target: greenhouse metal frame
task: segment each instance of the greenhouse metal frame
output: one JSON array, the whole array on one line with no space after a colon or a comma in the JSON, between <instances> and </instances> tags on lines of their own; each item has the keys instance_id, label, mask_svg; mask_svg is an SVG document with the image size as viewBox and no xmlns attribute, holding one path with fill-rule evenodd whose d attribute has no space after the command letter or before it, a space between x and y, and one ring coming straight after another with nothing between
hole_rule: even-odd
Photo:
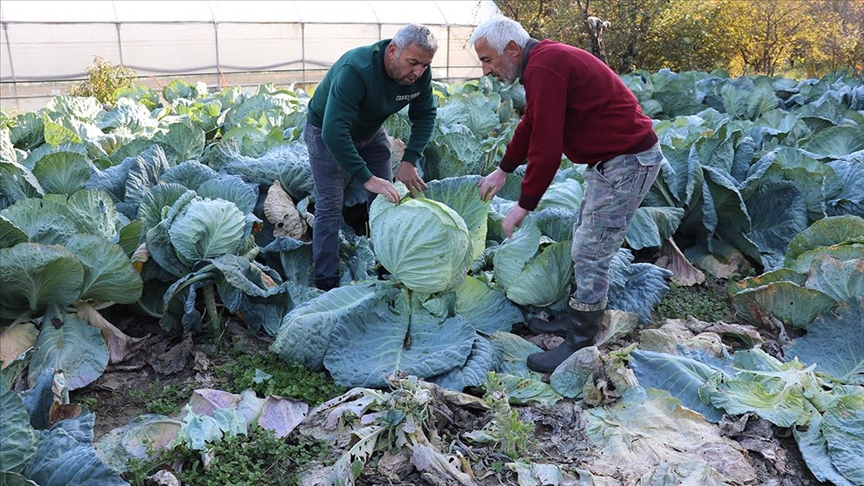
<instances>
[{"instance_id":1,"label":"greenhouse metal frame","mask_svg":"<svg viewBox=\"0 0 864 486\"><path fill-rule=\"evenodd\" d=\"M174 79L203 83L216 88L231 86L253 87L267 82L285 85L317 83L335 60L351 48L391 37L403 25L415 22L431 27L440 45L431 67L433 78L447 83L480 77L483 69L467 41L477 24L500 12L491 1L198 1L74 1L4 0L0 5L0 110L20 112L40 108L53 96L66 93L71 85L87 77L86 70L97 57L113 64L126 66L137 73L136 84L158 89Z\"/></svg>"}]
</instances>

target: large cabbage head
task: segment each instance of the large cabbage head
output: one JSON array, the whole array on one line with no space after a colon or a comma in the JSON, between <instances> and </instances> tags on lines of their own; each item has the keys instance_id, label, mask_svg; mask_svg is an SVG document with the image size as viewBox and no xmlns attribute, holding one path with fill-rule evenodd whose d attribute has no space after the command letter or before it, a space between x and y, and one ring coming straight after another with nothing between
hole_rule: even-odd
<instances>
[{"instance_id":1,"label":"large cabbage head","mask_svg":"<svg viewBox=\"0 0 864 486\"><path fill-rule=\"evenodd\" d=\"M195 197L183 209L171 223L168 229L171 243L176 250L177 257L185 263L191 265L198 261L236 253L241 247L246 235L246 217L237 207L235 203L221 199L214 199Z\"/></svg>"},{"instance_id":2,"label":"large cabbage head","mask_svg":"<svg viewBox=\"0 0 864 486\"><path fill-rule=\"evenodd\" d=\"M394 204L379 196L370 207L370 228L374 251L381 264L390 272L394 279L413 291L432 294L453 288L466 274L471 262L470 236L463 218L456 212L440 202L423 198L404 198L398 204Z\"/></svg>"}]
</instances>

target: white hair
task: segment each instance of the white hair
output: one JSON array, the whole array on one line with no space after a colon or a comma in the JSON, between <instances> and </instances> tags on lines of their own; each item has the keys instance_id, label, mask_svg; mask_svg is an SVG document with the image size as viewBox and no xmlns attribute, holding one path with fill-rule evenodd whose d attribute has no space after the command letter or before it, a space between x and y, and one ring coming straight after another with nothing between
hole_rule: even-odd
<instances>
[{"instance_id":1,"label":"white hair","mask_svg":"<svg viewBox=\"0 0 864 486\"><path fill-rule=\"evenodd\" d=\"M487 20L476 27L469 40L469 42L473 47L479 39L485 40L489 47L495 50L498 54L502 54L506 46L510 41L514 41L520 48L524 48L530 39L530 36L520 23L507 17L499 16Z\"/></svg>"}]
</instances>

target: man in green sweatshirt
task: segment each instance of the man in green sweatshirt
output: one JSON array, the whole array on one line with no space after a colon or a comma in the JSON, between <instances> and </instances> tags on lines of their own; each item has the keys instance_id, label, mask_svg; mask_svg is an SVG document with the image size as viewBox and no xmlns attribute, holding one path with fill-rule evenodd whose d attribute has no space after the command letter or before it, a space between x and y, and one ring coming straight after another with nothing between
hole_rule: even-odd
<instances>
[{"instance_id":1,"label":"man in green sweatshirt","mask_svg":"<svg viewBox=\"0 0 864 486\"><path fill-rule=\"evenodd\" d=\"M308 148L315 190L315 220L313 232L314 285L325 292L340 285L339 234L345 189L352 180L362 183L368 192L367 206L379 193L395 203L400 196L392 183L391 148L383 124L388 117L408 105L408 114L411 121L411 134L395 177L414 194L427 188L415 167L431 137L437 111L432 92L430 64L437 49L437 40L427 27L412 23L399 29L393 38L350 50L334 63L316 89L309 103L304 137Z\"/></svg>"}]
</instances>

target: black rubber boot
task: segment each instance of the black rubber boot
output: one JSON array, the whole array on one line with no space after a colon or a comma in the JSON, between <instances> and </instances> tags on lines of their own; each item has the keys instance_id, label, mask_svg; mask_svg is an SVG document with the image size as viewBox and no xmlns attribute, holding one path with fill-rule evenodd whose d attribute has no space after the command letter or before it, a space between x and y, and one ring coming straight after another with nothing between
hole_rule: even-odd
<instances>
[{"instance_id":1,"label":"black rubber boot","mask_svg":"<svg viewBox=\"0 0 864 486\"><path fill-rule=\"evenodd\" d=\"M561 337L565 337L568 328L568 324L573 317L569 314L576 311L568 307L568 314L562 317L548 321L540 318L533 318L528 323L528 328L535 334L553 334Z\"/></svg>"},{"instance_id":2,"label":"black rubber boot","mask_svg":"<svg viewBox=\"0 0 864 486\"><path fill-rule=\"evenodd\" d=\"M556 348L543 352L532 354L527 357L527 367L533 371L545 373L551 372L566 359L578 350L593 344L603 318L604 310L582 311L571 309L567 313L565 340Z\"/></svg>"}]
</instances>

